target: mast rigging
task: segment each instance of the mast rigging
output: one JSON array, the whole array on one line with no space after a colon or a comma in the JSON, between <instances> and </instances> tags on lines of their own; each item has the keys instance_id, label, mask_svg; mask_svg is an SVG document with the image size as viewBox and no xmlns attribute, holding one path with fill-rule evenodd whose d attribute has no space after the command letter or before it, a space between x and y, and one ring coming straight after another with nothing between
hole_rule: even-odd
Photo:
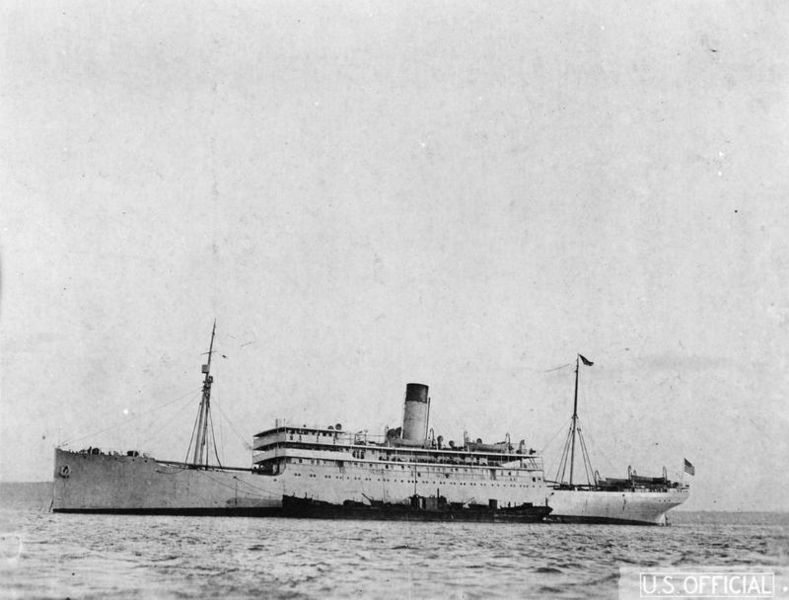
<instances>
[{"instance_id":1,"label":"mast rigging","mask_svg":"<svg viewBox=\"0 0 789 600\"><path fill-rule=\"evenodd\" d=\"M213 439L214 451L218 465L221 466L218 456L214 437L213 420L210 416L210 400L213 377L210 373L216 327L216 321L214 321L209 349L207 363L202 365L202 372L204 376L202 395L197 418L187 452L187 462L191 451L192 455L192 464L198 467L208 469L210 454L209 444ZM194 448L192 453L192 440L194 440ZM211 428L209 438L209 423Z\"/></svg>"},{"instance_id":2,"label":"mast rigging","mask_svg":"<svg viewBox=\"0 0 789 600\"><path fill-rule=\"evenodd\" d=\"M578 403L579 371L581 362L590 367L593 363L578 353L576 359L573 415L572 415L570 428L564 446L557 471L556 480L558 484L563 484L568 465L569 463L569 477L568 486L573 487L576 440L578 437L586 478L586 485L590 486L598 483L594 480L594 472L579 422L577 407Z\"/></svg>"}]
</instances>

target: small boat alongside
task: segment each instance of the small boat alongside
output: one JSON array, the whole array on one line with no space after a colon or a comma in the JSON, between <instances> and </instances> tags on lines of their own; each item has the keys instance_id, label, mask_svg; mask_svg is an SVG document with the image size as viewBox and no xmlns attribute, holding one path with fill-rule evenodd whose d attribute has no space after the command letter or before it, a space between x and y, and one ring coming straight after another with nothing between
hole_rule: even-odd
<instances>
[{"instance_id":1,"label":"small boat alongside","mask_svg":"<svg viewBox=\"0 0 789 600\"><path fill-rule=\"evenodd\" d=\"M412 495L408 504L373 501L365 503L348 500L340 504L292 496L283 496L281 516L299 518L420 521L456 521L510 523L530 523L542 521L553 510L547 506L535 506L530 503L523 503L517 506L499 507L495 501L485 504L450 502L442 495L425 496Z\"/></svg>"}]
</instances>

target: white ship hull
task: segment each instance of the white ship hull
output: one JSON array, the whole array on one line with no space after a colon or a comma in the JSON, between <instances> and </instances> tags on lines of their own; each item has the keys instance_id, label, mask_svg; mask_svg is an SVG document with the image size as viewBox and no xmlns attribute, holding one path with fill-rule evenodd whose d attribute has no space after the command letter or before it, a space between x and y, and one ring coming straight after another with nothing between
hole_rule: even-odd
<instances>
[{"instance_id":1,"label":"white ship hull","mask_svg":"<svg viewBox=\"0 0 789 600\"><path fill-rule=\"evenodd\" d=\"M282 504L282 497L286 495L341 504L345 501L368 502L372 500L406 504L414 493L426 496L439 494L451 502L487 504L493 498L501 506L529 503L545 506L548 489L543 482L534 482L531 477L503 481L475 478L449 480L441 468L426 466L405 470L401 464L351 462L338 466L332 461L287 465L279 474L264 474L245 469L198 469L141 456L133 457L109 454L91 454L57 449L55 453L55 479L53 489L53 511L58 512L86 512L217 515L276 515Z\"/></svg>"},{"instance_id":2,"label":"white ship hull","mask_svg":"<svg viewBox=\"0 0 789 600\"><path fill-rule=\"evenodd\" d=\"M667 525L666 512L686 501L690 495L687 486L658 491L637 490L618 491L555 489L549 491L548 502L553 511L547 520L558 522L629 524L652 525Z\"/></svg>"},{"instance_id":3,"label":"white ship hull","mask_svg":"<svg viewBox=\"0 0 789 600\"><path fill-rule=\"evenodd\" d=\"M196 469L172 463L159 462L153 458L74 452L57 449L55 453L55 473L53 491L53 511L58 512L107 512L130 513L228 514L273 509L280 505L281 493L273 479L253 474L250 470Z\"/></svg>"}]
</instances>

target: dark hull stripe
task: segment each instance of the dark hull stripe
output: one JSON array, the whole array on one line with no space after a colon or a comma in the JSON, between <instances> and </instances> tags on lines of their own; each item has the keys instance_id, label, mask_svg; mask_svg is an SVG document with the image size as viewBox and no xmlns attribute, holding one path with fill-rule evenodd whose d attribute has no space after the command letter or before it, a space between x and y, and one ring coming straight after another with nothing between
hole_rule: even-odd
<instances>
[{"instance_id":1,"label":"dark hull stripe","mask_svg":"<svg viewBox=\"0 0 789 600\"><path fill-rule=\"evenodd\" d=\"M492 514L486 511L462 511L451 513L445 513L425 511L371 511L359 510L345 511L333 509L322 510L317 508L306 510L285 510L275 507L192 508L54 508L52 512L71 514L145 515L193 516L258 517L310 518L315 519L356 520L423 521L438 521L519 523L538 522L544 520L544 511L535 511L535 514L527 516L521 515Z\"/></svg>"},{"instance_id":2,"label":"dark hull stripe","mask_svg":"<svg viewBox=\"0 0 789 600\"><path fill-rule=\"evenodd\" d=\"M454 515L450 516L423 514L372 514L361 511L351 514L339 514L335 511L321 511L313 509L302 514L287 514L279 507L249 507L215 508L183 507L185 508L53 508L54 513L75 514L149 515L188 516L266 517L289 517L329 519L431 521L476 521L517 522L506 518L492 518L488 515ZM600 517L564 516L552 515L545 517L545 521L553 523L602 524L653 526L659 525L653 522ZM533 521L540 521L543 516L537 516ZM521 522L528 521L524 518Z\"/></svg>"},{"instance_id":3,"label":"dark hull stripe","mask_svg":"<svg viewBox=\"0 0 789 600\"><path fill-rule=\"evenodd\" d=\"M201 516L261 517L280 516L281 509L274 507L242 507L224 508L184 507L182 508L53 508L53 512L58 513L85 514L141 515Z\"/></svg>"},{"instance_id":4,"label":"dark hull stripe","mask_svg":"<svg viewBox=\"0 0 789 600\"><path fill-rule=\"evenodd\" d=\"M566 523L589 524L609 524L626 525L649 526L659 526L659 524L651 521L645 521L622 519L603 517L580 516L556 515L546 516L546 521L553 523Z\"/></svg>"},{"instance_id":5,"label":"dark hull stripe","mask_svg":"<svg viewBox=\"0 0 789 600\"><path fill-rule=\"evenodd\" d=\"M298 518L357 520L407 521L420 522L476 522L499 523L534 523L544 521L544 513L536 513L528 515L511 515L478 511L457 511L453 512L435 511L360 511L310 510L308 511L289 511L282 514L283 517Z\"/></svg>"}]
</instances>

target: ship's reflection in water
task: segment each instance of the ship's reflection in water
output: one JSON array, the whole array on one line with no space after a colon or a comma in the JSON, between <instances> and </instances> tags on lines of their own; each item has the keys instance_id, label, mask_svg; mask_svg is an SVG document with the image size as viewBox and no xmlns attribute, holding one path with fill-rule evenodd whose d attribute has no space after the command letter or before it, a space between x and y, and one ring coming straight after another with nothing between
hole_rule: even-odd
<instances>
[{"instance_id":1,"label":"ship's reflection in water","mask_svg":"<svg viewBox=\"0 0 789 600\"><path fill-rule=\"evenodd\" d=\"M522 598L527 597L616 598L619 565L778 565L789 553L789 514L674 513L672 528L581 525L389 522L226 518L146 517L103 515L60 515L31 510L0 511L0 532L4 551L0 559L0 598L89 598L202 598L206 597L327 598Z\"/></svg>"}]
</instances>

